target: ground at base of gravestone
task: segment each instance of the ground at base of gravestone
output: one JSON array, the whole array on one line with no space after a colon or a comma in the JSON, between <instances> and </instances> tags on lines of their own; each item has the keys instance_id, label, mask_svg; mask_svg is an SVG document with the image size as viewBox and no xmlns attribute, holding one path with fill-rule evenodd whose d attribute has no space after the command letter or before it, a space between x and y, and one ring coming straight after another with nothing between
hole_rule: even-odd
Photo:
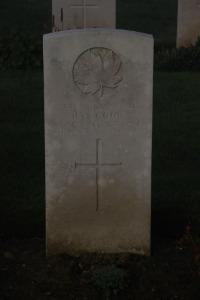
<instances>
[{"instance_id":1,"label":"ground at base of gravestone","mask_svg":"<svg viewBox=\"0 0 200 300\"><path fill-rule=\"evenodd\" d=\"M35 238L23 240L21 239L10 239L5 240L1 238L0 262L1 268L1 277L0 300L26 299L51 300L57 299L80 300L97 300L101 299L105 300L138 299L198 299L200 291L200 254L194 246L194 242L188 230L180 240L162 240L158 239L153 241L152 257L145 257L128 254L120 254L116 255L106 254L85 254L78 257L73 257L63 254L47 258L45 256L45 240Z\"/></svg>"}]
</instances>

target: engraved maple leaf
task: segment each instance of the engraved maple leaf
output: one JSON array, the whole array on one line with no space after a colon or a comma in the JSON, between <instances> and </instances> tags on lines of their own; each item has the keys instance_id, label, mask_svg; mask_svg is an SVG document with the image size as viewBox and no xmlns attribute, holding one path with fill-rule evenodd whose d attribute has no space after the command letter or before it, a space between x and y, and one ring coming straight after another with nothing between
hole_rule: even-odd
<instances>
[{"instance_id":1,"label":"engraved maple leaf","mask_svg":"<svg viewBox=\"0 0 200 300\"><path fill-rule=\"evenodd\" d=\"M80 56L75 65L74 70L74 79L77 85L82 92L86 94L98 94L98 96L102 96L104 87L109 88L117 88L119 83L122 79L121 68L121 61L119 57L115 53L110 50L102 48L95 48L85 52L84 54Z\"/></svg>"}]
</instances>

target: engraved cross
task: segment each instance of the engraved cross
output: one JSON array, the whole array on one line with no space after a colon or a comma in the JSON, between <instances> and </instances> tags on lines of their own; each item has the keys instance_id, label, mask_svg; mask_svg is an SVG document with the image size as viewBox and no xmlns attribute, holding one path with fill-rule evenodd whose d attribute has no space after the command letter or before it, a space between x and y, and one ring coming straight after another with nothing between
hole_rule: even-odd
<instances>
[{"instance_id":1,"label":"engraved cross","mask_svg":"<svg viewBox=\"0 0 200 300\"><path fill-rule=\"evenodd\" d=\"M94 163L79 163L75 162L75 169L82 166L87 166L96 168L96 211L99 211L99 187L100 169L103 167L109 166L111 167L120 166L123 164L121 163L101 163L101 152L100 154L101 139L97 139L96 142L96 162Z\"/></svg>"},{"instance_id":2,"label":"engraved cross","mask_svg":"<svg viewBox=\"0 0 200 300\"><path fill-rule=\"evenodd\" d=\"M80 8L82 11L82 27L85 28L86 28L86 9L89 8L97 8L98 6L97 2L96 4L87 4L87 1L89 0L78 0L80 1L75 0L71 0L70 3L70 7L73 8Z\"/></svg>"}]
</instances>

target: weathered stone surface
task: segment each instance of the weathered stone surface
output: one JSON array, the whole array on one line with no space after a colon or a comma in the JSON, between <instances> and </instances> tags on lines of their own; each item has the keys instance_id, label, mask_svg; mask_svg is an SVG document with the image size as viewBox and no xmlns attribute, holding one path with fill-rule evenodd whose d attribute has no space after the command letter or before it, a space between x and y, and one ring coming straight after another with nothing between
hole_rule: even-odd
<instances>
[{"instance_id":1,"label":"weathered stone surface","mask_svg":"<svg viewBox=\"0 0 200 300\"><path fill-rule=\"evenodd\" d=\"M53 31L58 31L71 29L94 28L116 28L116 0L57 0L53 0L52 4L53 24Z\"/></svg>"},{"instance_id":2,"label":"weathered stone surface","mask_svg":"<svg viewBox=\"0 0 200 300\"><path fill-rule=\"evenodd\" d=\"M178 0L178 16L177 37L177 47L187 47L191 45L194 45L197 40L198 36L200 36L200 0Z\"/></svg>"},{"instance_id":3,"label":"weathered stone surface","mask_svg":"<svg viewBox=\"0 0 200 300\"><path fill-rule=\"evenodd\" d=\"M45 116L46 172L47 244L47 254L53 254L63 252L76 255L82 252L105 252L110 253L129 252L148 255L150 251L151 179L152 110L153 56L153 38L149 35L120 30L100 29L89 29L85 30L73 30L45 35L44 40Z\"/></svg>"}]
</instances>

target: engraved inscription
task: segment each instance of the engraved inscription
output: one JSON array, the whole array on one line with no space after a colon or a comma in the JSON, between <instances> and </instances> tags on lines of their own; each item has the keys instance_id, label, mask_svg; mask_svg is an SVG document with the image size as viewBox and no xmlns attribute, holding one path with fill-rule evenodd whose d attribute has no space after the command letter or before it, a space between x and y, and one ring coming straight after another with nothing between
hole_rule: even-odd
<instances>
[{"instance_id":1,"label":"engraved inscription","mask_svg":"<svg viewBox=\"0 0 200 300\"><path fill-rule=\"evenodd\" d=\"M82 166L85 167L92 167L96 168L96 211L99 211L99 185L100 173L100 169L101 167L105 167L109 166L111 167L122 166L122 163L101 163L101 151L100 153L101 145L101 139L96 139L96 162L94 163L76 163L75 161L75 169Z\"/></svg>"},{"instance_id":2,"label":"engraved inscription","mask_svg":"<svg viewBox=\"0 0 200 300\"><path fill-rule=\"evenodd\" d=\"M86 107L82 109L78 106L69 104L68 109L68 113L67 117L62 118L59 122L49 121L49 130L52 135L64 136L68 135L101 134L106 133L114 135L125 134L129 135L132 134L140 134L140 132L149 131L142 119L132 115L136 108L135 104L123 110L119 110L119 109L110 105L110 109L100 109L92 111Z\"/></svg>"},{"instance_id":3,"label":"engraved inscription","mask_svg":"<svg viewBox=\"0 0 200 300\"><path fill-rule=\"evenodd\" d=\"M114 89L118 87L123 78L122 75L122 62L118 55L111 50L103 48L93 48L86 51L79 56L74 65L73 72L73 78L76 85L82 93L86 94L90 94L92 95L96 94L100 97L102 96L105 88L109 88Z\"/></svg>"}]
</instances>

